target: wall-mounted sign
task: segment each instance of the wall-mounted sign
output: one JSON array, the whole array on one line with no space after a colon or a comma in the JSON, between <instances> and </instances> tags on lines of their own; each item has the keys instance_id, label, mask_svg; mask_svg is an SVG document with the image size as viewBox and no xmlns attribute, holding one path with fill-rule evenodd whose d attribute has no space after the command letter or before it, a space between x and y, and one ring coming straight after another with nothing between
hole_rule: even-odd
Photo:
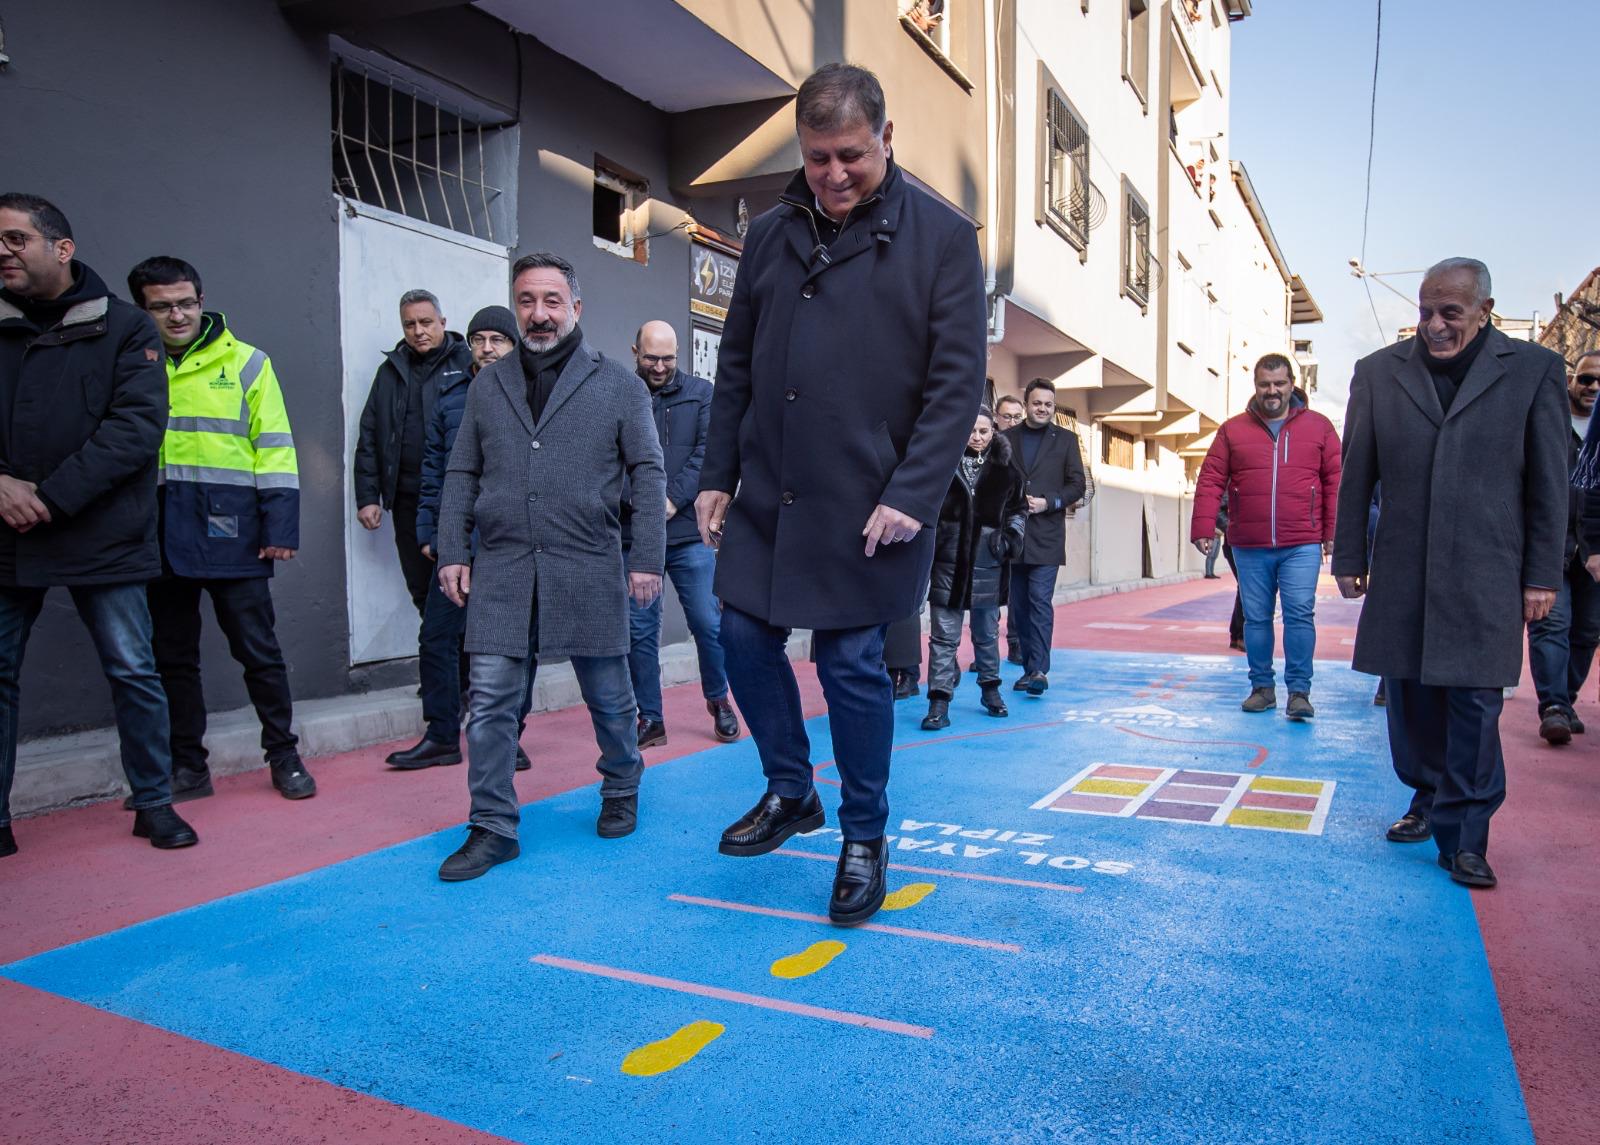
<instances>
[{"instance_id":1,"label":"wall-mounted sign","mask_svg":"<svg viewBox=\"0 0 1600 1145\"><path fill-rule=\"evenodd\" d=\"M691 282L690 313L722 322L726 319L738 265L738 258L695 241L691 246Z\"/></svg>"}]
</instances>

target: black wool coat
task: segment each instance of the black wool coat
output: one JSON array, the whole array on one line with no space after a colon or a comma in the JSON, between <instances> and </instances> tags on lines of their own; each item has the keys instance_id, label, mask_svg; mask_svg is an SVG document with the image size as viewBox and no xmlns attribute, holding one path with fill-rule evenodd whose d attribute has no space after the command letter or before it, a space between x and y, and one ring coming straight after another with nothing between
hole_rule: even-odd
<instances>
[{"instance_id":1,"label":"black wool coat","mask_svg":"<svg viewBox=\"0 0 1600 1145\"><path fill-rule=\"evenodd\" d=\"M1373 544L1369 584L1358 627L1353 663L1357 671L1440 686L1485 688L1515 685L1520 675L1524 631L1522 588L1559 588L1562 583L1568 512L1570 418L1562 358L1547 349L1492 330L1445 413L1415 338L1377 351L1356 363L1345 423L1342 472L1332 570L1337 577L1369 574L1366 529L1374 485L1382 481L1381 511Z\"/></svg>"},{"instance_id":2,"label":"black wool coat","mask_svg":"<svg viewBox=\"0 0 1600 1145\"><path fill-rule=\"evenodd\" d=\"M358 438L353 461L354 490L357 507L375 504L392 509L399 481L401 441L408 401L407 387L414 374L422 386L421 412L425 438L441 388L462 377L472 377L473 363L471 352L463 336L455 331L445 331L445 340L424 363L416 363L404 339L386 353L376 372L359 423Z\"/></svg>"},{"instance_id":3,"label":"black wool coat","mask_svg":"<svg viewBox=\"0 0 1600 1145\"><path fill-rule=\"evenodd\" d=\"M994 437L973 489L969 490L959 473L953 478L937 523L929 603L959 610L998 607L1008 603L1009 563L1022 553L1026 518L1025 477L1015 465L1009 440L1002 434ZM991 538L999 531L1007 537L1004 557L995 556Z\"/></svg>"},{"instance_id":4,"label":"black wool coat","mask_svg":"<svg viewBox=\"0 0 1600 1145\"><path fill-rule=\"evenodd\" d=\"M723 334L700 489L735 494L724 524L714 590L725 603L779 627L850 628L893 622L917 610L926 596L934 542L931 529L865 557L862 530L879 502L931 526L936 520L980 401L986 366L986 317L982 267L974 228L967 220L908 182L892 164L878 194L859 205L823 257L816 253L815 199L798 173L776 207L751 223Z\"/></svg>"},{"instance_id":5,"label":"black wool coat","mask_svg":"<svg viewBox=\"0 0 1600 1145\"><path fill-rule=\"evenodd\" d=\"M1004 431L1014 448L1016 463L1026 476L1026 495L1043 498L1049 504L1045 511L1027 517L1025 544L1020 563L1032 565L1064 565L1066 561L1066 511L1083 498L1087 485L1078 438L1074 432L1053 423L1044 428L1045 436L1031 466L1025 463L1022 445L1026 422Z\"/></svg>"}]
</instances>

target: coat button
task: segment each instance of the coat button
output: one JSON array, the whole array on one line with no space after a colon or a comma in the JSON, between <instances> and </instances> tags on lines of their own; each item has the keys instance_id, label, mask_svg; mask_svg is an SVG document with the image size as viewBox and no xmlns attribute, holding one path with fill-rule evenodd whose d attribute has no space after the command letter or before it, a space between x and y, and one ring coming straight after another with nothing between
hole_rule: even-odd
<instances>
[{"instance_id":1,"label":"coat button","mask_svg":"<svg viewBox=\"0 0 1600 1145\"><path fill-rule=\"evenodd\" d=\"M786 491L782 493L780 500L783 505L790 505L795 501L794 493Z\"/></svg>"},{"instance_id":2,"label":"coat button","mask_svg":"<svg viewBox=\"0 0 1600 1145\"><path fill-rule=\"evenodd\" d=\"M538 493L530 493L527 499L531 502L535 502L538 498Z\"/></svg>"},{"instance_id":3,"label":"coat button","mask_svg":"<svg viewBox=\"0 0 1600 1145\"><path fill-rule=\"evenodd\" d=\"M534 553L542 553L544 550L544 546L541 544L536 544L534 547Z\"/></svg>"},{"instance_id":4,"label":"coat button","mask_svg":"<svg viewBox=\"0 0 1600 1145\"><path fill-rule=\"evenodd\" d=\"M797 390L790 388L785 391L784 397L786 401L794 401L797 397Z\"/></svg>"},{"instance_id":5,"label":"coat button","mask_svg":"<svg viewBox=\"0 0 1600 1145\"><path fill-rule=\"evenodd\" d=\"M531 448L535 450L541 448L540 442L536 440L531 442Z\"/></svg>"},{"instance_id":6,"label":"coat button","mask_svg":"<svg viewBox=\"0 0 1600 1145\"><path fill-rule=\"evenodd\" d=\"M808 299L812 298L816 292L816 287L812 284L808 283L801 288L800 294L803 298Z\"/></svg>"}]
</instances>

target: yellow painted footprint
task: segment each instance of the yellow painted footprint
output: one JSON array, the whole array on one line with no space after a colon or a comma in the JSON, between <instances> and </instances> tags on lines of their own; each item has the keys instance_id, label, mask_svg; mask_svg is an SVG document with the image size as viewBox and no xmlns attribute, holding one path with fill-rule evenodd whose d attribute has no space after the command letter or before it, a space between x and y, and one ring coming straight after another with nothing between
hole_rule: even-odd
<instances>
[{"instance_id":1,"label":"yellow painted footprint","mask_svg":"<svg viewBox=\"0 0 1600 1145\"><path fill-rule=\"evenodd\" d=\"M810 975L824 968L835 958L846 950L846 944L835 940L827 940L815 943L803 951L775 960L770 969L772 975L779 978L794 979Z\"/></svg>"},{"instance_id":2,"label":"yellow painted footprint","mask_svg":"<svg viewBox=\"0 0 1600 1145\"><path fill-rule=\"evenodd\" d=\"M670 1071L688 1062L724 1032L725 1027L718 1023L702 1020L686 1025L667 1038L638 1047L625 1056L620 1071L633 1076L649 1077Z\"/></svg>"},{"instance_id":3,"label":"yellow painted footprint","mask_svg":"<svg viewBox=\"0 0 1600 1145\"><path fill-rule=\"evenodd\" d=\"M916 905L935 890L935 883L910 883L886 895L881 908L887 911L904 910Z\"/></svg>"}]
</instances>

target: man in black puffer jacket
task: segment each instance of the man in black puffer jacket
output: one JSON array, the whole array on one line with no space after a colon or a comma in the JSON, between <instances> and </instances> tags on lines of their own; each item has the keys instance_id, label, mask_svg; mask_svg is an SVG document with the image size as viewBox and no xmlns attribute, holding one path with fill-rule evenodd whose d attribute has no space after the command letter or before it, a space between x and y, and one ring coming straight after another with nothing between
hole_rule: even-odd
<instances>
[{"instance_id":1,"label":"man in black puffer jacket","mask_svg":"<svg viewBox=\"0 0 1600 1145\"><path fill-rule=\"evenodd\" d=\"M979 411L965 451L942 506L936 527L935 552L930 584L929 711L922 723L923 730L940 730L949 726L948 705L961 678L956 660L964 611L970 610L972 635L983 708L990 716L1003 717L1009 714L1000 693L998 631L999 608L1007 602L1010 563L1022 553L1026 515L1026 477L1014 463L1010 440L996 433L995 417L986 406Z\"/></svg>"}]
</instances>

